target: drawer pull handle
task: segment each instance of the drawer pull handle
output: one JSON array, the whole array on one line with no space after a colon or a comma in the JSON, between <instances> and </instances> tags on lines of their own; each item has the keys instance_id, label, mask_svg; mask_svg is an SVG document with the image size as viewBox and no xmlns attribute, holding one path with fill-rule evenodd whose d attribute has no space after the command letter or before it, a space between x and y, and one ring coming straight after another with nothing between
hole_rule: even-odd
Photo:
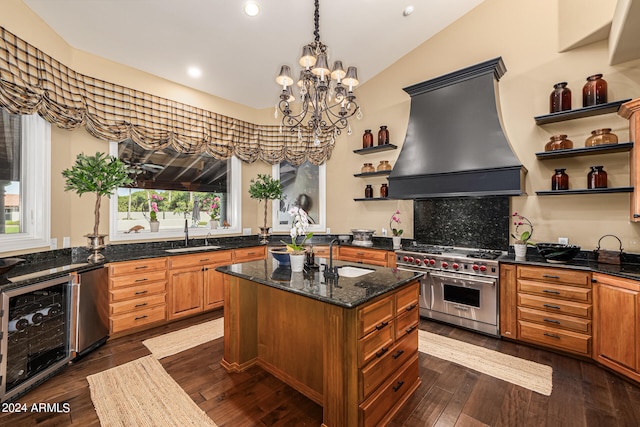
<instances>
[{"instance_id":1,"label":"drawer pull handle","mask_svg":"<svg viewBox=\"0 0 640 427\"><path fill-rule=\"evenodd\" d=\"M560 295L561 293L561 292L554 290L553 290L546 289L542 291L545 293L549 293L551 294Z\"/></svg>"},{"instance_id":2,"label":"drawer pull handle","mask_svg":"<svg viewBox=\"0 0 640 427\"><path fill-rule=\"evenodd\" d=\"M148 280L148 278L143 278L139 279L136 279L135 282L143 282Z\"/></svg>"},{"instance_id":3,"label":"drawer pull handle","mask_svg":"<svg viewBox=\"0 0 640 427\"><path fill-rule=\"evenodd\" d=\"M405 381L398 381L396 386L394 386L392 387L394 391L395 392L396 392L403 386L404 382Z\"/></svg>"},{"instance_id":4,"label":"drawer pull handle","mask_svg":"<svg viewBox=\"0 0 640 427\"><path fill-rule=\"evenodd\" d=\"M544 279L545 278L560 279L560 276L555 275L543 274Z\"/></svg>"},{"instance_id":5,"label":"drawer pull handle","mask_svg":"<svg viewBox=\"0 0 640 427\"><path fill-rule=\"evenodd\" d=\"M138 307L142 307L147 305L149 303L144 302L146 303L137 304L135 305L136 309Z\"/></svg>"},{"instance_id":6,"label":"drawer pull handle","mask_svg":"<svg viewBox=\"0 0 640 427\"><path fill-rule=\"evenodd\" d=\"M376 330L380 330L386 327L386 325L387 327L389 323L388 321L386 322L382 322L381 324L376 326L375 328Z\"/></svg>"},{"instance_id":7,"label":"drawer pull handle","mask_svg":"<svg viewBox=\"0 0 640 427\"><path fill-rule=\"evenodd\" d=\"M556 324L560 324L561 322L557 320L553 319L543 318L544 322L552 323Z\"/></svg>"},{"instance_id":8,"label":"drawer pull handle","mask_svg":"<svg viewBox=\"0 0 640 427\"><path fill-rule=\"evenodd\" d=\"M561 309L561 307L559 306L547 304L542 305L547 308L557 309Z\"/></svg>"},{"instance_id":9,"label":"drawer pull handle","mask_svg":"<svg viewBox=\"0 0 640 427\"><path fill-rule=\"evenodd\" d=\"M247 252L247 255L253 255L256 253L254 252Z\"/></svg>"},{"instance_id":10,"label":"drawer pull handle","mask_svg":"<svg viewBox=\"0 0 640 427\"><path fill-rule=\"evenodd\" d=\"M393 359L396 359L401 356L404 352L404 350L399 350L394 354L392 355Z\"/></svg>"},{"instance_id":11,"label":"drawer pull handle","mask_svg":"<svg viewBox=\"0 0 640 427\"><path fill-rule=\"evenodd\" d=\"M204 258L206 259L200 259L200 262L204 262L209 261L209 258Z\"/></svg>"},{"instance_id":12,"label":"drawer pull handle","mask_svg":"<svg viewBox=\"0 0 640 427\"><path fill-rule=\"evenodd\" d=\"M135 320L139 320L144 319L148 317L148 315L144 315L142 316L136 317Z\"/></svg>"},{"instance_id":13,"label":"drawer pull handle","mask_svg":"<svg viewBox=\"0 0 640 427\"><path fill-rule=\"evenodd\" d=\"M410 333L417 328L417 325L413 325L406 329L406 333L408 334Z\"/></svg>"},{"instance_id":14,"label":"drawer pull handle","mask_svg":"<svg viewBox=\"0 0 640 427\"><path fill-rule=\"evenodd\" d=\"M414 303L414 304L409 305L406 309L407 312L413 310L415 307L416 309L417 304Z\"/></svg>"},{"instance_id":15,"label":"drawer pull handle","mask_svg":"<svg viewBox=\"0 0 640 427\"><path fill-rule=\"evenodd\" d=\"M148 290L143 290L145 291L139 291L135 292L135 295L139 295L148 293Z\"/></svg>"},{"instance_id":16,"label":"drawer pull handle","mask_svg":"<svg viewBox=\"0 0 640 427\"><path fill-rule=\"evenodd\" d=\"M381 350L375 353L376 357L380 358L382 356L388 351L388 348L383 347Z\"/></svg>"},{"instance_id":17,"label":"drawer pull handle","mask_svg":"<svg viewBox=\"0 0 640 427\"><path fill-rule=\"evenodd\" d=\"M144 266L139 266L135 267L135 270L141 269L145 269L149 267L146 265L142 265Z\"/></svg>"},{"instance_id":18,"label":"drawer pull handle","mask_svg":"<svg viewBox=\"0 0 640 427\"><path fill-rule=\"evenodd\" d=\"M545 332L544 334L545 336L557 339L560 339L560 336L556 334L553 334Z\"/></svg>"}]
</instances>

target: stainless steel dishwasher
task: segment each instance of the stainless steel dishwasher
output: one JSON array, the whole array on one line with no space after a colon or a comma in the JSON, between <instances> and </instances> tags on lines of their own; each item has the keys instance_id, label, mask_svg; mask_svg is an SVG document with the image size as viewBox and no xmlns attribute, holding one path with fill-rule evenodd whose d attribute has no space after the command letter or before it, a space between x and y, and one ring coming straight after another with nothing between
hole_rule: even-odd
<instances>
[{"instance_id":1,"label":"stainless steel dishwasher","mask_svg":"<svg viewBox=\"0 0 640 427\"><path fill-rule=\"evenodd\" d=\"M83 356L105 343L108 338L109 329L108 308L108 281L107 270L104 266L94 270L74 275L74 286L77 291L73 293L77 297L75 322L76 338L76 358Z\"/></svg>"}]
</instances>

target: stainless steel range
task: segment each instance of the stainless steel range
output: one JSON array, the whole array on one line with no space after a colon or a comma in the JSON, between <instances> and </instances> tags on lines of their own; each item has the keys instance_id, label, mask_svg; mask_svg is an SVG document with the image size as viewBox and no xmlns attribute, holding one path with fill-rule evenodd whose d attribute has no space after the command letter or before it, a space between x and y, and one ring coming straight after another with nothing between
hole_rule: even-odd
<instances>
[{"instance_id":1,"label":"stainless steel range","mask_svg":"<svg viewBox=\"0 0 640 427\"><path fill-rule=\"evenodd\" d=\"M498 283L499 273L498 258L505 253L498 250L489 250L427 245L420 244L406 247L396 251L396 261L399 269L423 272L427 273L421 280L420 315L423 316L495 336L499 336L498 309Z\"/></svg>"}]
</instances>

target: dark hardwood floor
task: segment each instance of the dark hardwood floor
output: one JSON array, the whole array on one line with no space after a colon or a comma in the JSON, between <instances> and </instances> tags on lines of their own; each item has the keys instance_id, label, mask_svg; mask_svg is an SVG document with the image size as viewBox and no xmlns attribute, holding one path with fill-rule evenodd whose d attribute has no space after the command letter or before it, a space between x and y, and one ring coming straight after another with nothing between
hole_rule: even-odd
<instances>
[{"instance_id":1,"label":"dark hardwood floor","mask_svg":"<svg viewBox=\"0 0 640 427\"><path fill-rule=\"evenodd\" d=\"M640 387L621 378L589 362L423 320L420 325L422 329L509 354L553 366L553 393L548 397L457 365L420 353L420 360L422 384L400 413L391 422L392 426L569 426L587 426L600 427L640 425ZM220 366L223 350L222 338L161 360L165 369L204 411L220 426L320 426L322 419L322 408L261 369L256 367L239 374L229 374ZM34 403L69 403L69 413L0 413L0 425L14 427L38 425L45 426L100 426L92 404L86 376L99 372L149 354L142 340L222 316L222 311L218 310L132 335L112 340L83 359L67 367L57 375L17 400L30 406Z\"/></svg>"}]
</instances>

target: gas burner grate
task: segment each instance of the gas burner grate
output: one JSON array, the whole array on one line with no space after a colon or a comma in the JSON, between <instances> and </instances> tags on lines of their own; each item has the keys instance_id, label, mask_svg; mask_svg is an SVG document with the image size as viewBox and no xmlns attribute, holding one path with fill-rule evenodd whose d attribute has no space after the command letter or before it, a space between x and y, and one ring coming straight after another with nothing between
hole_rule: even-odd
<instances>
[{"instance_id":1,"label":"gas burner grate","mask_svg":"<svg viewBox=\"0 0 640 427\"><path fill-rule=\"evenodd\" d=\"M492 260L496 259L502 255L502 252L498 251L490 250L477 250L479 251L472 252L468 254L467 255L468 258L479 259L483 259Z\"/></svg>"},{"instance_id":2,"label":"gas burner grate","mask_svg":"<svg viewBox=\"0 0 640 427\"><path fill-rule=\"evenodd\" d=\"M452 247L448 247L435 245L423 244L416 244L414 245L408 245L403 247L404 250L422 253L427 253L437 255L441 255L441 254L450 252L454 249Z\"/></svg>"}]
</instances>

